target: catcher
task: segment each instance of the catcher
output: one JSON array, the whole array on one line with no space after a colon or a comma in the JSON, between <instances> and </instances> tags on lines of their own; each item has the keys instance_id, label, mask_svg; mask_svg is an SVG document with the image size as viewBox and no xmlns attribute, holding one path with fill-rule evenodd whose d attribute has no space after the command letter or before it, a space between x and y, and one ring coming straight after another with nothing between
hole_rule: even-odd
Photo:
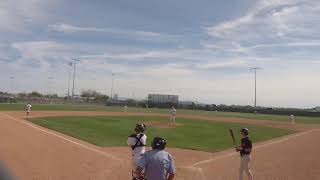
<instances>
[{"instance_id":1,"label":"catcher","mask_svg":"<svg viewBox=\"0 0 320 180\"><path fill-rule=\"evenodd\" d=\"M141 123L140 124L136 124L136 126L134 130L136 132L129 136L127 140L127 144L131 147L132 151L132 176L133 180L137 180L137 172L136 174L137 165L140 160L142 156L145 152L145 149L147 137L145 134L143 134L146 128L145 124Z\"/></svg>"},{"instance_id":2,"label":"catcher","mask_svg":"<svg viewBox=\"0 0 320 180\"><path fill-rule=\"evenodd\" d=\"M242 130L241 128L241 138L242 136L241 142L241 146L239 146L235 149L239 152L240 152L241 159L240 163L239 180L243 180L243 172L245 171L247 175L249 180L253 180L253 176L252 171L251 171L249 166L251 159L252 144L251 140L249 138L249 131L247 128L243 128Z\"/></svg>"}]
</instances>

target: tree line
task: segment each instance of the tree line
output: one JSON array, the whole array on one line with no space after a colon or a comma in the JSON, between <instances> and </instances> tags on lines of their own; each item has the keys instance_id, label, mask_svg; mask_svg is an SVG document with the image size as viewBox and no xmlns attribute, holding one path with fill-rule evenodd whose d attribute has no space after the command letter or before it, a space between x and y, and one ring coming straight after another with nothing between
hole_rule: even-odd
<instances>
[{"instance_id":1,"label":"tree line","mask_svg":"<svg viewBox=\"0 0 320 180\"><path fill-rule=\"evenodd\" d=\"M192 103L192 105L183 108L196 110L211 111L234 112L247 113L271 114L278 115L291 115L299 116L316 117L320 117L320 112L316 111L316 109L315 108L311 109L307 109L289 108L282 108L262 107L256 107L250 106L230 105L226 105L222 104L218 105L214 104L198 104Z\"/></svg>"},{"instance_id":2,"label":"tree line","mask_svg":"<svg viewBox=\"0 0 320 180\"><path fill-rule=\"evenodd\" d=\"M49 94L45 94L35 91L33 91L28 93L26 92L21 92L16 94L12 94L5 92L0 92L0 102L5 103L3 102L7 102L11 103L19 101L19 99L62 99L67 100L72 99L72 97L64 96L62 97L55 93ZM88 102L106 103L109 99L109 96L101 93L94 90L88 89L84 90L81 90L80 95L80 99L78 96L74 98L78 99Z\"/></svg>"}]
</instances>

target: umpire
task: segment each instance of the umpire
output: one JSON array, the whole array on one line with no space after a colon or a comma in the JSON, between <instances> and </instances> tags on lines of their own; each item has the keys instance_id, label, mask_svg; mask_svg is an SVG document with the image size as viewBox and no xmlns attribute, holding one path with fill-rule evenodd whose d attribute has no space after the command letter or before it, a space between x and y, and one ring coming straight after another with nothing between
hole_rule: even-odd
<instances>
[{"instance_id":1,"label":"umpire","mask_svg":"<svg viewBox=\"0 0 320 180\"><path fill-rule=\"evenodd\" d=\"M173 180L174 178L175 170L175 166L174 161L172 155L165 151L164 151L166 144L166 140L160 137L156 137L153 139L152 146L152 150L146 152L138 163L137 173L139 178L139 180L145 179L150 180ZM142 172L144 169L144 178L142 173Z\"/></svg>"}]
</instances>

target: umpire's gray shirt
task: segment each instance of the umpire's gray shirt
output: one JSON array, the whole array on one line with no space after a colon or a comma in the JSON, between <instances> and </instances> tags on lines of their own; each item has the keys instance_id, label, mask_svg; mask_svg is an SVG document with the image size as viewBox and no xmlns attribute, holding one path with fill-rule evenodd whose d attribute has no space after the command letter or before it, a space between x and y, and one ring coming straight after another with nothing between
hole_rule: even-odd
<instances>
[{"instance_id":1,"label":"umpire's gray shirt","mask_svg":"<svg viewBox=\"0 0 320 180\"><path fill-rule=\"evenodd\" d=\"M148 180L166 180L167 178L168 173L173 174L175 174L175 168L174 161L171 155L167 152L163 150L150 150L145 153L142 157L138 164L138 167L145 169L145 178Z\"/></svg>"}]
</instances>

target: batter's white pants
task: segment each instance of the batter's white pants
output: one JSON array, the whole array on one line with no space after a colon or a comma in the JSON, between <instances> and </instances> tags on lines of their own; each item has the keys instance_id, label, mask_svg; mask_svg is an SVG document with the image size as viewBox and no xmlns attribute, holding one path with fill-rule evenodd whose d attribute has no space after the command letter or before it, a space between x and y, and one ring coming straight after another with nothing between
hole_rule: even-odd
<instances>
[{"instance_id":1,"label":"batter's white pants","mask_svg":"<svg viewBox=\"0 0 320 180\"><path fill-rule=\"evenodd\" d=\"M249 180L254 180L253 177L252 170L251 172L250 168L249 164L250 166L251 156L249 155L243 155L241 158L240 163L239 176L239 180L243 180L243 175L245 171L247 175Z\"/></svg>"}]
</instances>

